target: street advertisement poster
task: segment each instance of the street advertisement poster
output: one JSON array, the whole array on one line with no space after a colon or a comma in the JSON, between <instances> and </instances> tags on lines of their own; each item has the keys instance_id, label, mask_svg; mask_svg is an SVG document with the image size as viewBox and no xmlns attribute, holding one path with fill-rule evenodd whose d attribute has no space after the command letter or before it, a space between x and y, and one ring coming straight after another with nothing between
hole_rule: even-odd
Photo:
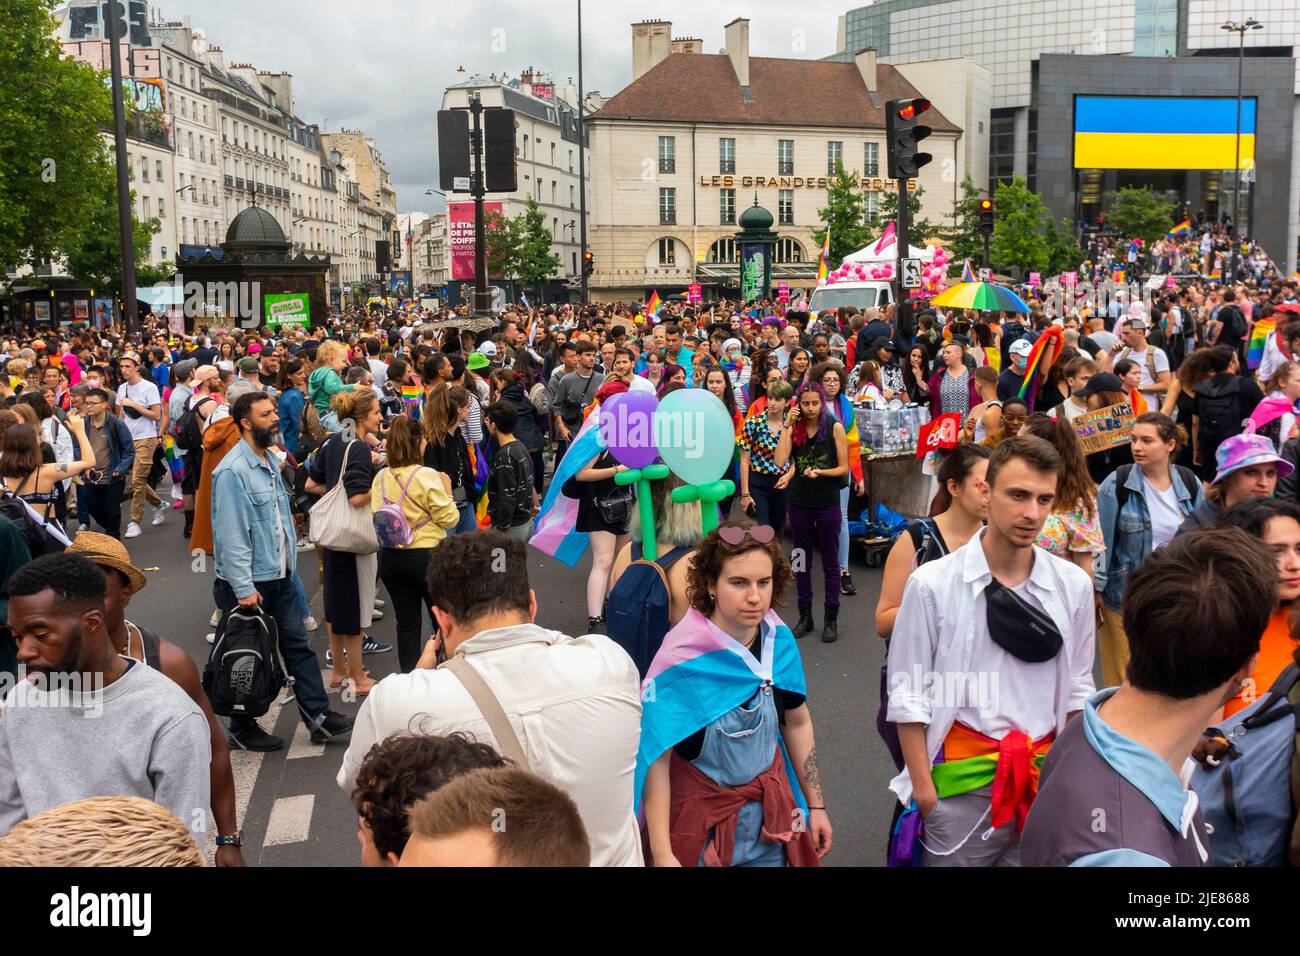
<instances>
[{"instance_id":1,"label":"street advertisement poster","mask_svg":"<svg viewBox=\"0 0 1300 956\"><path fill-rule=\"evenodd\" d=\"M94 318L95 328L102 331L110 329L114 321L114 301L110 298L94 298Z\"/></svg>"},{"instance_id":2,"label":"street advertisement poster","mask_svg":"<svg viewBox=\"0 0 1300 956\"><path fill-rule=\"evenodd\" d=\"M747 303L768 297L768 271L767 248L760 243L745 243L740 248L740 280L742 301Z\"/></svg>"},{"instance_id":3,"label":"street advertisement poster","mask_svg":"<svg viewBox=\"0 0 1300 956\"><path fill-rule=\"evenodd\" d=\"M34 301L34 319L36 323L43 323L50 324L52 316L51 302L43 301Z\"/></svg>"},{"instance_id":4,"label":"street advertisement poster","mask_svg":"<svg viewBox=\"0 0 1300 956\"><path fill-rule=\"evenodd\" d=\"M85 328L89 325L90 309L90 299L76 299L73 303L73 326Z\"/></svg>"},{"instance_id":5,"label":"street advertisement poster","mask_svg":"<svg viewBox=\"0 0 1300 956\"><path fill-rule=\"evenodd\" d=\"M435 297L422 297L420 300L420 306L427 311L434 311L440 308L439 299Z\"/></svg>"},{"instance_id":6,"label":"street advertisement poster","mask_svg":"<svg viewBox=\"0 0 1300 956\"><path fill-rule=\"evenodd\" d=\"M1085 455L1103 451L1126 443L1131 440L1135 417L1131 403L1123 402L1103 408L1076 418L1073 423Z\"/></svg>"},{"instance_id":7,"label":"street advertisement poster","mask_svg":"<svg viewBox=\"0 0 1300 956\"><path fill-rule=\"evenodd\" d=\"M473 202L448 203L448 217L451 252L451 278L458 281L473 280L475 276L475 211ZM499 215L503 214L503 204L499 202L486 202L484 206L485 221L495 213Z\"/></svg>"},{"instance_id":8,"label":"street advertisement poster","mask_svg":"<svg viewBox=\"0 0 1300 956\"><path fill-rule=\"evenodd\" d=\"M271 328L294 325L304 327L310 326L310 304L308 295L304 293L293 293L289 294L267 294L263 296L263 312L266 325Z\"/></svg>"}]
</instances>

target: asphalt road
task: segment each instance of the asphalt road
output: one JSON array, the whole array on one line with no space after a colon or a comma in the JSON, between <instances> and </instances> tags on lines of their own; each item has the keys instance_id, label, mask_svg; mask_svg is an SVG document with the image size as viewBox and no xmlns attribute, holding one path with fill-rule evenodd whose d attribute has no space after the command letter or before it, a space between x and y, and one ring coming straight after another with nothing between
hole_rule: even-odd
<instances>
[{"instance_id":1,"label":"asphalt road","mask_svg":"<svg viewBox=\"0 0 1300 956\"><path fill-rule=\"evenodd\" d=\"M874 729L883 646L872 625L881 572L867 569L857 553L852 560L858 595L842 598L839 642L825 646L813 635L800 642L835 844L826 865L849 866L882 865L892 805L886 786L895 769ZM342 760L344 745L312 746L292 704L273 710L261 724L286 739L286 748L266 755L233 753L240 823L245 833L245 857L251 866L346 866L359 864L355 812L333 780ZM145 526L143 536L125 542L150 583L132 599L127 616L184 648L202 669L209 650L212 575L210 562L190 557L181 533L182 512L172 510L161 527ZM539 596L538 623L573 634L585 631L585 565L572 570L531 549L530 583ZM300 554L299 567L316 617L323 619L316 553ZM396 652L365 659L376 680L397 669ZM395 631L390 607L369 632L392 644ZM325 633L323 624L310 636L324 669ZM336 691L332 708L354 714L359 705L340 700ZM787 614L793 624L794 593L790 593ZM814 617L821 626L820 604Z\"/></svg>"}]
</instances>

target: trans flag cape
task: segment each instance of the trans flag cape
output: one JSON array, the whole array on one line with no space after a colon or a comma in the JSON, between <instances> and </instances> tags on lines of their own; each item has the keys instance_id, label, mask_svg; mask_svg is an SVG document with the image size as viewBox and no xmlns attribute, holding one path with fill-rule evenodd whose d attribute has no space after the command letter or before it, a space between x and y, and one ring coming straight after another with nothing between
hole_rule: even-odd
<instances>
[{"instance_id":1,"label":"trans flag cape","mask_svg":"<svg viewBox=\"0 0 1300 956\"><path fill-rule=\"evenodd\" d=\"M774 611L769 611L763 622L764 651L761 662L694 608L669 632L651 664L642 688L642 721L634 787L636 813L641 813L643 787L649 767L666 751L745 702L766 683L789 692L806 695L806 684L799 651L791 631ZM796 804L807 814L807 805L783 741L781 742L785 765Z\"/></svg>"},{"instance_id":2,"label":"trans flag cape","mask_svg":"<svg viewBox=\"0 0 1300 956\"><path fill-rule=\"evenodd\" d=\"M528 543L573 569L586 553L589 541L587 533L574 530L578 513L578 502L562 494L564 484L605 448L600 442L599 409L591 412L556 468L545 498L536 519L536 532Z\"/></svg>"}]
</instances>

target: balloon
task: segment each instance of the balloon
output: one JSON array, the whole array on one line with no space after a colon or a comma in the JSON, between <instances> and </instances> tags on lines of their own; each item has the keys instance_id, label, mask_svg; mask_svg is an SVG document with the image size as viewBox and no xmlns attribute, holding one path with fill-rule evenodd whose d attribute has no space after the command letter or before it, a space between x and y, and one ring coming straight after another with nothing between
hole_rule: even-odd
<instances>
[{"instance_id":1,"label":"balloon","mask_svg":"<svg viewBox=\"0 0 1300 956\"><path fill-rule=\"evenodd\" d=\"M654 394L638 391L616 394L606 400L600 410L599 428L604 443L616 460L631 469L641 469L653 464L659 456L654 437L653 418L658 402Z\"/></svg>"},{"instance_id":2,"label":"balloon","mask_svg":"<svg viewBox=\"0 0 1300 956\"><path fill-rule=\"evenodd\" d=\"M685 482L694 486L719 480L730 468L735 447L735 429L731 418L721 400L705 389L683 389L668 394L659 404L655 416L655 432L659 445L659 453L666 465Z\"/></svg>"}]
</instances>

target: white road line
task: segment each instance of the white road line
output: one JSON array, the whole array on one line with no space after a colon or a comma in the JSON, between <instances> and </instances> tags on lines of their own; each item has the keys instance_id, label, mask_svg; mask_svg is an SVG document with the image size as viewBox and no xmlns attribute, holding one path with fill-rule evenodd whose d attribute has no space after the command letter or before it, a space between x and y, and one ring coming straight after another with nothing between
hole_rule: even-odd
<instances>
[{"instance_id":1,"label":"white road line","mask_svg":"<svg viewBox=\"0 0 1300 956\"><path fill-rule=\"evenodd\" d=\"M307 841L314 806L315 794L277 798L273 804L263 846L273 846Z\"/></svg>"},{"instance_id":2,"label":"white road line","mask_svg":"<svg viewBox=\"0 0 1300 956\"><path fill-rule=\"evenodd\" d=\"M236 818L240 827L244 827L248 805L258 777L265 754L231 747L229 753L236 793ZM204 851L208 865L212 865L216 849L215 842L217 831L213 817L209 811L208 818L209 831L205 842ZM282 706L279 702L281 698L277 697L266 714L259 721L262 726L274 729ZM224 719L218 718L223 726L228 722Z\"/></svg>"},{"instance_id":3,"label":"white road line","mask_svg":"<svg viewBox=\"0 0 1300 956\"><path fill-rule=\"evenodd\" d=\"M318 757L323 755L325 751L325 746L311 743L310 732L305 724L298 720L286 757L287 760L310 757Z\"/></svg>"}]
</instances>

